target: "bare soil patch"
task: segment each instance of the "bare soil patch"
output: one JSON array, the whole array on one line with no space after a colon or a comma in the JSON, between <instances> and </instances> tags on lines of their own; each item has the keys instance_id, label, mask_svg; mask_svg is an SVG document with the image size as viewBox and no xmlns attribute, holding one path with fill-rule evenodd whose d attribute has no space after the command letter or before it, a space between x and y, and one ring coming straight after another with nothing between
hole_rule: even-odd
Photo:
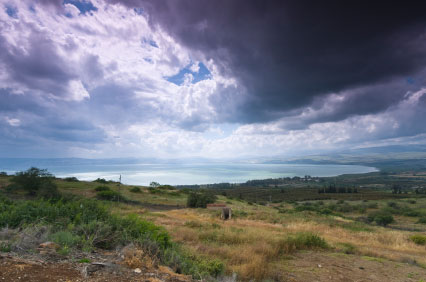
<instances>
[{"instance_id":1,"label":"bare soil patch","mask_svg":"<svg viewBox=\"0 0 426 282\"><path fill-rule=\"evenodd\" d=\"M400 282L402 281L411 282L426 281L426 269L412 264L395 262L384 259L353 255L347 255L339 253L315 252L303 252L295 255L293 259L288 261L288 272L285 277L286 281L293 282L297 281L340 282L370 282L374 281Z\"/></svg>"},{"instance_id":2,"label":"bare soil patch","mask_svg":"<svg viewBox=\"0 0 426 282\"><path fill-rule=\"evenodd\" d=\"M190 277L174 273L171 269L163 266L149 268L141 268L140 273L136 273L133 269L127 268L115 263L107 263L105 267L102 266L86 275L88 267L93 269L94 265L89 263L85 264L81 263L63 262L48 262L39 260L18 258L11 256L0 256L0 281L15 282L83 282L87 281L94 282L117 282L121 281L132 282L140 281L153 282L159 281L176 282L184 282L193 281Z\"/></svg>"}]
</instances>

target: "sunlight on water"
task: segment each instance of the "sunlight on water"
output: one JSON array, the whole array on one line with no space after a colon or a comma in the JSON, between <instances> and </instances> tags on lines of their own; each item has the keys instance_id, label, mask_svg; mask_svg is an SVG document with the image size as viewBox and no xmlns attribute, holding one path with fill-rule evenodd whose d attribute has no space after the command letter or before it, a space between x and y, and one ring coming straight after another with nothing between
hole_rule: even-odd
<instances>
[{"instance_id":1,"label":"sunlight on water","mask_svg":"<svg viewBox=\"0 0 426 282\"><path fill-rule=\"evenodd\" d=\"M235 183L256 179L302 176L308 175L321 177L353 173L364 173L376 171L376 168L354 165L323 165L301 164L257 164L223 163L171 164L121 163L117 164L112 161L96 161L96 163L91 163L88 161L82 161L79 163L64 160L59 163L55 161L50 162L46 160L40 163L40 160L28 160L14 163L1 161L0 163L0 170L10 173L27 169L31 166L36 166L42 168L46 168L52 173L58 177L63 177L74 176L81 180L93 180L97 178L104 178L108 180L118 180L120 173L122 176L122 182L126 184L141 185L147 185L153 181L163 184L179 185L186 184L202 184L226 182Z\"/></svg>"}]
</instances>

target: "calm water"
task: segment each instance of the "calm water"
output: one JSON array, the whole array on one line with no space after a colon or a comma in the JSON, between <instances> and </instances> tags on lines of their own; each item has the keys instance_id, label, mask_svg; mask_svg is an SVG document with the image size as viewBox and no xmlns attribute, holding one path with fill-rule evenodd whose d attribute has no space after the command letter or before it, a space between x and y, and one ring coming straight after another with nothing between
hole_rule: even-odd
<instances>
[{"instance_id":1,"label":"calm water","mask_svg":"<svg viewBox=\"0 0 426 282\"><path fill-rule=\"evenodd\" d=\"M32 166L47 169L57 177L63 177L74 176L81 180L93 180L97 178L104 178L108 180L118 180L120 173L122 176L122 182L126 184L143 185L147 185L153 181L163 184L179 185L184 184L204 184L226 182L234 183L257 179L287 177L311 175L312 176L333 176L352 173L364 173L376 171L376 168L354 165L323 165L301 164L252 164L230 163L141 163L135 160L122 160L118 159L110 160L61 159L0 159L0 171L5 171L9 173L25 170Z\"/></svg>"}]
</instances>

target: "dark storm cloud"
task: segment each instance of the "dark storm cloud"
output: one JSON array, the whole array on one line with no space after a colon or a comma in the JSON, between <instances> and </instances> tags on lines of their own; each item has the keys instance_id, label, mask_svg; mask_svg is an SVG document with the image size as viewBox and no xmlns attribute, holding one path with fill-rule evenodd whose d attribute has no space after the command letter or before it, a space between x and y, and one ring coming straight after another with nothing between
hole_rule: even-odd
<instances>
[{"instance_id":1,"label":"dark storm cloud","mask_svg":"<svg viewBox=\"0 0 426 282\"><path fill-rule=\"evenodd\" d=\"M260 122L278 118L285 112L309 105L316 99L330 93L336 93L351 89L386 83L413 75L425 67L426 59L425 37L426 5L421 1L400 2L396 1L258 1L236 0L199 1L181 0L172 1L162 0L112 0L112 2L120 2L132 7L142 7L146 12L152 24L160 26L181 43L194 50L201 51L208 58L213 58L220 66L223 73L235 76L248 94L243 103L238 105L242 121L247 122ZM379 112L403 98L404 92L386 95L380 92L367 92L351 98L355 104L351 104L353 110L350 114L362 114ZM340 114L334 119L346 117Z\"/></svg>"},{"instance_id":2,"label":"dark storm cloud","mask_svg":"<svg viewBox=\"0 0 426 282\"><path fill-rule=\"evenodd\" d=\"M8 74L13 81L19 83L32 90L39 90L59 96L64 96L67 92L68 82L77 77L70 67L58 53L54 44L43 33L32 27L28 26L31 33L26 50L20 46L13 46L8 43L4 37L0 35L0 48L2 51L0 54L0 61L7 66Z\"/></svg>"}]
</instances>

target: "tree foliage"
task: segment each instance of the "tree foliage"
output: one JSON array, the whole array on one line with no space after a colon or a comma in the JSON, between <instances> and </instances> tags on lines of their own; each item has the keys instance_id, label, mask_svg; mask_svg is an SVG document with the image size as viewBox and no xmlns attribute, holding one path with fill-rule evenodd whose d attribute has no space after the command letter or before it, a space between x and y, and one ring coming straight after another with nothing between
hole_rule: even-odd
<instances>
[{"instance_id":1,"label":"tree foliage","mask_svg":"<svg viewBox=\"0 0 426 282\"><path fill-rule=\"evenodd\" d=\"M206 208L207 204L213 203L216 201L216 197L217 196L204 193L201 193L193 192L188 195L187 204L187 206L191 208L196 208L200 207L202 208Z\"/></svg>"},{"instance_id":2,"label":"tree foliage","mask_svg":"<svg viewBox=\"0 0 426 282\"><path fill-rule=\"evenodd\" d=\"M45 169L40 169L35 167L31 167L31 168L25 171L20 172L16 173L11 180L12 184L10 190L25 190L28 194L33 196L38 195L47 198L57 197L59 193L58 192L56 184L53 182L54 176Z\"/></svg>"}]
</instances>

